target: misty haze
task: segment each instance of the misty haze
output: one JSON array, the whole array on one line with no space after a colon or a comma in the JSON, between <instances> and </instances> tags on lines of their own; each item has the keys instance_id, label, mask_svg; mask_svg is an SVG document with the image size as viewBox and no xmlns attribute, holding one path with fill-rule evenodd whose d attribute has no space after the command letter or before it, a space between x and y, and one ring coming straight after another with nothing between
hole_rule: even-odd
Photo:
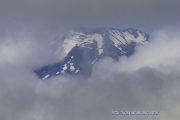
<instances>
[{"instance_id":1,"label":"misty haze","mask_svg":"<svg viewBox=\"0 0 180 120\"><path fill-rule=\"evenodd\" d=\"M0 3L0 99L0 120L133 120L179 120L180 102L180 43L180 31L179 0L89 0L9 0L1 0Z\"/></svg>"}]
</instances>

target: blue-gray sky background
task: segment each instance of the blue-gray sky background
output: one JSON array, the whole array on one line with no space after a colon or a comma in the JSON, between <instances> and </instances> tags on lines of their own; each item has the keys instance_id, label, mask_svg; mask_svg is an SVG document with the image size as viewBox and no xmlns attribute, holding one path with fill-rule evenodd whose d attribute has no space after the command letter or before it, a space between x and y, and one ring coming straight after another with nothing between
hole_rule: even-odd
<instances>
[{"instance_id":1,"label":"blue-gray sky background","mask_svg":"<svg viewBox=\"0 0 180 120\"><path fill-rule=\"evenodd\" d=\"M13 25L17 27L18 26L28 25L35 28L50 29L54 30L55 29L71 27L95 27L99 26L104 27L108 26L131 27L141 28L147 30L152 30L158 27L167 26L179 26L180 17L179 15L180 7L179 9L180 1L178 0L0 0L0 17L1 17L0 21L2 28L8 26L12 27Z\"/></svg>"}]
</instances>

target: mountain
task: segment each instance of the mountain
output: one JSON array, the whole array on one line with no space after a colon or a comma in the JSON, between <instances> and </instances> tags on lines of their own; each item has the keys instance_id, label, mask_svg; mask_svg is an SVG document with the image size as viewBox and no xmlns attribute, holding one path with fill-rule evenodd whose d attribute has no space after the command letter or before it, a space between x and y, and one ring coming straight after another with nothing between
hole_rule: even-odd
<instances>
[{"instance_id":1,"label":"mountain","mask_svg":"<svg viewBox=\"0 0 180 120\"><path fill-rule=\"evenodd\" d=\"M99 60L103 58L104 57L110 57L116 61L123 55L128 56L132 55L134 53L136 46L141 45L148 41L149 39L149 35L145 33L135 29L130 28L128 29L121 30L121 29L112 28L108 28L90 29L82 28L80 29L76 29L71 31L65 35L64 36L61 40L62 41L63 41L62 47L63 46L64 57L63 60L57 63L50 65L44 66L33 71L37 74L37 76L40 78L44 80L49 78L53 76L64 75L81 75L87 77L91 75L93 65Z\"/></svg>"}]
</instances>

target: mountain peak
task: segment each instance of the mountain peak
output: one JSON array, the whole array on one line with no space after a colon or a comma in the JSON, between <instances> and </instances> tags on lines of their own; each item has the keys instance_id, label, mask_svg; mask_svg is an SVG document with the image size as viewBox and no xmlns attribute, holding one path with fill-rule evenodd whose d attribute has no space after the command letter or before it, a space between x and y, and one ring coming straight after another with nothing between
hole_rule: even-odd
<instances>
[{"instance_id":1,"label":"mountain peak","mask_svg":"<svg viewBox=\"0 0 180 120\"><path fill-rule=\"evenodd\" d=\"M34 72L42 79L46 79L52 76L63 75L68 74L75 75L79 74L84 76L88 76L91 74L92 68L94 63L104 57L110 57L115 60L118 60L122 55L129 56L133 54L136 46L144 43L148 41L150 39L149 38L148 34L132 28L125 29L123 30L115 28L96 28L98 29L90 28L83 28L79 29L75 29L71 31L62 38L63 42L62 47L63 45L64 58L63 60L57 63L52 65L48 65L38 69Z\"/></svg>"},{"instance_id":2,"label":"mountain peak","mask_svg":"<svg viewBox=\"0 0 180 120\"><path fill-rule=\"evenodd\" d=\"M132 28L130 28L123 30L115 28L102 28L94 29L80 28L78 29L72 30L71 32L64 37L64 41L63 46L64 50L64 54L67 55L72 48L76 46L84 47L88 47L88 45L93 43L95 42L97 43L97 47L99 54L101 54L103 50L103 48L104 42L106 42L108 40L112 42L113 42L114 46L115 46L119 49L121 49L121 45L126 45L131 43L132 42L139 43L147 41L149 38L147 34ZM90 46L89 48L91 49Z\"/></svg>"}]
</instances>

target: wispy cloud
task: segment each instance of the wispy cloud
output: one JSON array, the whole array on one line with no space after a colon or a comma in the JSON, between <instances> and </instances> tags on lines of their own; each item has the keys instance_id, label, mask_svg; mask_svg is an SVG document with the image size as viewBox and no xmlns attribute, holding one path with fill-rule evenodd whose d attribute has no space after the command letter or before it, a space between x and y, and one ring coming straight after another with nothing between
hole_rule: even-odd
<instances>
[{"instance_id":1,"label":"wispy cloud","mask_svg":"<svg viewBox=\"0 0 180 120\"><path fill-rule=\"evenodd\" d=\"M48 41L43 41L32 34L28 35L24 33L22 34L12 36L11 32L10 32L0 39L0 100L0 119L7 120L50 120L48 119L57 120L61 119L66 120L93 120L104 120L115 119L115 116L110 115L112 110L156 110L160 112L160 115L155 117L160 120L170 120L168 119L178 120L179 116L180 105L179 101L180 97L179 90L180 66L179 62L180 56L179 30L163 30L165 29L156 31L152 38L151 42L143 46L138 47L135 54L129 58L123 57L119 62L115 62L109 58L106 58L99 62L94 68L92 76L89 79L85 80L81 78L71 78L57 77L43 81L39 80L32 70L34 67L39 66L57 61L59 58L52 54L54 50ZM138 117L134 116L133 119L137 120L142 119L146 119L147 116L140 116ZM126 119L126 118L118 116L117 119Z\"/></svg>"}]
</instances>

